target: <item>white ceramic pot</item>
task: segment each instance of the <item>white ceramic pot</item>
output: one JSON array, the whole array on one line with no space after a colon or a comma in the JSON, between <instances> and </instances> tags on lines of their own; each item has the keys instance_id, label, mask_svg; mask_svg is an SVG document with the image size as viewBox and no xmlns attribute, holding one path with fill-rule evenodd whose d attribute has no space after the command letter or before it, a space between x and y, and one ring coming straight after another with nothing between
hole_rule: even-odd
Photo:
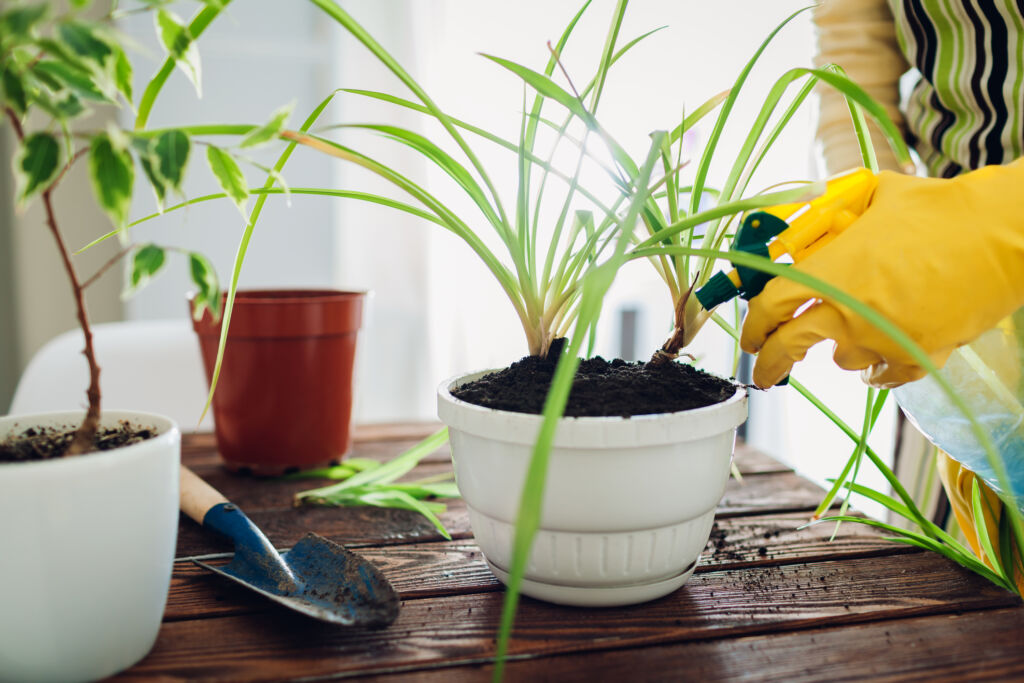
<instances>
[{"instance_id":1,"label":"white ceramic pot","mask_svg":"<svg viewBox=\"0 0 1024 683\"><path fill-rule=\"evenodd\" d=\"M101 424L114 427L120 420L157 428L158 437L115 450L56 460L0 465L0 681L93 681L127 668L148 654L158 634L170 582L178 523L180 432L175 422L154 414L105 410ZM33 426L78 425L82 412L62 412L0 418L0 439Z\"/></svg>"},{"instance_id":2,"label":"white ceramic pot","mask_svg":"<svg viewBox=\"0 0 1024 683\"><path fill-rule=\"evenodd\" d=\"M532 597L561 604L594 606L634 604L658 598L679 588L691 575L708 540L716 509L729 475L736 429L746 418L746 391L740 388L730 399L713 406L675 413L608 418L563 418L559 423L549 463L540 529L534 542L522 592ZM458 487L467 504L474 535L491 569L501 582L506 582L523 482L542 417L481 407L456 399L449 390L486 374L481 372L450 379L438 388L438 413L448 427Z\"/></svg>"}]
</instances>

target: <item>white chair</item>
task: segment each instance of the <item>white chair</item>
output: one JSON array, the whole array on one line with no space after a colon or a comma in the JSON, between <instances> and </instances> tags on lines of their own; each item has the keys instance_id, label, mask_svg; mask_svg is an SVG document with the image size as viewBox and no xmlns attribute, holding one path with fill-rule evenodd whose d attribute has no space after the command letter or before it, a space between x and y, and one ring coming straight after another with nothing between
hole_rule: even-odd
<instances>
[{"instance_id":1,"label":"white chair","mask_svg":"<svg viewBox=\"0 0 1024 683\"><path fill-rule=\"evenodd\" d=\"M101 370L102 407L146 411L164 415L175 420L183 432L213 430L212 411L199 423L207 392L207 385L197 339L188 319L170 320L136 321L97 324L93 326L94 347ZM76 329L57 336L41 348L33 357L19 380L10 408L11 414L85 408L86 403L85 391L88 385L88 368L82 353L84 343L81 331Z\"/></svg>"}]
</instances>

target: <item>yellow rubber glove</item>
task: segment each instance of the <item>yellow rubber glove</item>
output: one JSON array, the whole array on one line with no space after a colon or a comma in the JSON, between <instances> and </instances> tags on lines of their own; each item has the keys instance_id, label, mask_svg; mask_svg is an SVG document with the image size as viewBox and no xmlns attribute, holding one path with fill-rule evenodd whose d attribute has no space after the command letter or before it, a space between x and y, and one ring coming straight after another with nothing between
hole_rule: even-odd
<instances>
[{"instance_id":1,"label":"yellow rubber glove","mask_svg":"<svg viewBox=\"0 0 1024 683\"><path fill-rule=\"evenodd\" d=\"M999 560L999 523L1004 505L996 495L982 480L978 479L982 501L982 520L975 520L973 504L973 484L977 476L941 450L937 456L938 471L958 523L975 555L993 570ZM1021 567L1024 557L1014 541L1012 550L1016 555L1013 579L1019 593L1024 594L1024 571ZM992 550L998 557L990 558L981 546L976 530L978 522L983 523L992 542Z\"/></svg>"},{"instance_id":2,"label":"yellow rubber glove","mask_svg":"<svg viewBox=\"0 0 1024 683\"><path fill-rule=\"evenodd\" d=\"M1024 303L1024 158L1006 166L989 166L952 179L927 179L883 171L877 175L877 183L861 214L834 240L793 266L856 297L902 328L941 367L954 348L969 342ZM758 354L752 378L757 386L767 388L781 381L814 344L825 339L836 340L834 360L841 368L864 371L864 380L876 386L891 387L920 378L925 372L904 350L860 316L832 301L820 299L814 291L777 276L751 301L740 339L743 350Z\"/></svg>"}]
</instances>

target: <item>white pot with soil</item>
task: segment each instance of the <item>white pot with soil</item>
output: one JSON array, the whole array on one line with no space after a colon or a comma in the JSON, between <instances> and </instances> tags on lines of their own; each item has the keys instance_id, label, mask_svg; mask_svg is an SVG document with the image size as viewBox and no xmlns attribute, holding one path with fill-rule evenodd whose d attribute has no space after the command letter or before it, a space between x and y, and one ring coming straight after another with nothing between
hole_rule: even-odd
<instances>
[{"instance_id":1,"label":"white pot with soil","mask_svg":"<svg viewBox=\"0 0 1024 683\"><path fill-rule=\"evenodd\" d=\"M692 573L709 538L715 510L728 480L737 427L747 418L746 389L732 385L732 394L717 404L679 412L618 417L567 417L560 420L550 458L540 528L533 547L521 592L532 597L561 604L595 606L634 604L663 596L681 587ZM438 413L448 427L458 487L467 503L474 535L491 569L502 582L507 581L523 482L542 419L539 415L482 407L456 398L451 391L486 374L476 373L447 380L438 389Z\"/></svg>"},{"instance_id":2,"label":"white pot with soil","mask_svg":"<svg viewBox=\"0 0 1024 683\"><path fill-rule=\"evenodd\" d=\"M123 411L104 411L100 428L117 428L122 421L154 430L155 437L110 450L70 457L0 464L0 681L81 681L101 678L130 667L150 651L160 626L172 570L178 523L180 433L174 421L152 414ZM82 412L64 412L0 418L0 441L29 429L74 427L81 422Z\"/></svg>"}]
</instances>

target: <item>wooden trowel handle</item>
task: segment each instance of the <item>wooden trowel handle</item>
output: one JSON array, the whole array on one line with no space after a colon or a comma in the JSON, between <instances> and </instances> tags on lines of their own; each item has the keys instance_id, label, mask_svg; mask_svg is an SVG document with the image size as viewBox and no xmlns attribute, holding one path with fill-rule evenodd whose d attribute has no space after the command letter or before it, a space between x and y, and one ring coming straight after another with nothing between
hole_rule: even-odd
<instances>
[{"instance_id":1,"label":"wooden trowel handle","mask_svg":"<svg viewBox=\"0 0 1024 683\"><path fill-rule=\"evenodd\" d=\"M228 501L222 494L204 481L189 469L183 465L180 468L180 510L199 524L203 524L206 513L214 506Z\"/></svg>"}]
</instances>

